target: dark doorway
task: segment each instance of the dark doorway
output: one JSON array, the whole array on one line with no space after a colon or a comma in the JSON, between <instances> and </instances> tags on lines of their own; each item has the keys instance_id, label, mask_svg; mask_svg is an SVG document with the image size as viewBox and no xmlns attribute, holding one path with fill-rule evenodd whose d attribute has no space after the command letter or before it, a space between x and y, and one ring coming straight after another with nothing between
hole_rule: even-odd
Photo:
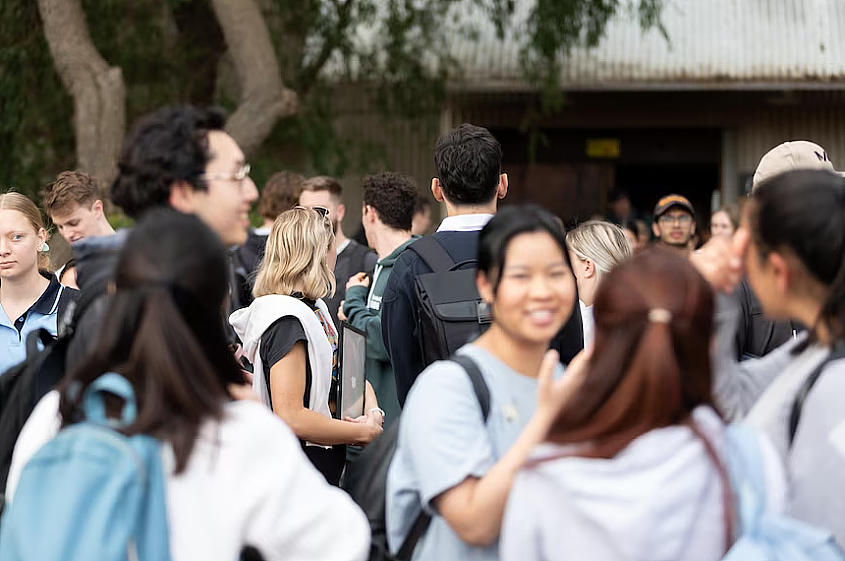
<instances>
[{"instance_id":1,"label":"dark doorway","mask_svg":"<svg viewBox=\"0 0 845 561\"><path fill-rule=\"evenodd\" d=\"M650 221L654 207L661 197L673 193L683 195L689 199L696 211L696 218L699 232L705 231L709 221L712 195L719 187L719 166L715 164L672 164L643 165L639 164L621 164L616 167L615 186L627 192L638 215Z\"/></svg>"}]
</instances>

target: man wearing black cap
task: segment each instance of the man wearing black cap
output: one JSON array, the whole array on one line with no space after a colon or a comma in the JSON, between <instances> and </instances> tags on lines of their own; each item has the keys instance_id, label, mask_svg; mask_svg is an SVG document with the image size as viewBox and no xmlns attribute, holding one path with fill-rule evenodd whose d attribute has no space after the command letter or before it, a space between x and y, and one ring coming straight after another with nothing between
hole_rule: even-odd
<instances>
[{"instance_id":1,"label":"man wearing black cap","mask_svg":"<svg viewBox=\"0 0 845 561\"><path fill-rule=\"evenodd\" d=\"M688 256L691 251L690 241L695 232L696 227L693 207L687 198L676 194L672 194L663 197L658 202L654 210L653 234L658 238L658 244L668 249L675 251L684 256Z\"/></svg>"}]
</instances>

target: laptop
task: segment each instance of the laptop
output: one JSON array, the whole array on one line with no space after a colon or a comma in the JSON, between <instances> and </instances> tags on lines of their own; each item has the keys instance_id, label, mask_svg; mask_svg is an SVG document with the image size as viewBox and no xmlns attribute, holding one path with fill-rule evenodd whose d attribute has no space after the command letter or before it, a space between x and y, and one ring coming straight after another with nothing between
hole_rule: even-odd
<instances>
[{"instance_id":1,"label":"laptop","mask_svg":"<svg viewBox=\"0 0 845 561\"><path fill-rule=\"evenodd\" d=\"M339 376L338 401L339 405L337 409L340 419L349 418L356 418L364 415L365 405L366 333L344 322L341 325L339 344Z\"/></svg>"}]
</instances>

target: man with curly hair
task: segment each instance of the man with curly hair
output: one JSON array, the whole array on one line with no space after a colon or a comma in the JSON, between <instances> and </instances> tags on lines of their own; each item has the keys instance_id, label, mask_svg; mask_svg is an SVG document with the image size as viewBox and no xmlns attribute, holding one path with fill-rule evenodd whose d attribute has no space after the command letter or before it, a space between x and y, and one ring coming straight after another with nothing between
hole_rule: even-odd
<instances>
[{"instance_id":1,"label":"man with curly hair","mask_svg":"<svg viewBox=\"0 0 845 561\"><path fill-rule=\"evenodd\" d=\"M216 232L226 246L238 246L246 241L249 224L249 207L259 197L256 187L249 176L250 167L234 139L224 131L226 116L222 110L184 105L164 107L141 118L127 137L118 163L119 173L110 190L110 199L130 217L137 220L150 210L167 206L184 213L194 214ZM77 282L82 292L80 303L84 313L78 315L69 351L68 365L72 365L90 349L105 309L105 297L125 236L125 231L118 231L115 235L85 239L74 244L77 272ZM237 303L229 302L230 308L237 308ZM231 285L237 286L233 275Z\"/></svg>"},{"instance_id":2,"label":"man with curly hair","mask_svg":"<svg viewBox=\"0 0 845 561\"><path fill-rule=\"evenodd\" d=\"M381 299L394 265L400 254L416 239L411 234L412 223L417 193L414 182L401 174L387 172L363 178L363 206L362 221L369 245L375 248L379 258L374 271L372 283L365 273L359 273L351 277L346 285L346 299L338 313L339 317L367 334L367 350L366 375L378 398L379 407L384 410L386 426L396 420L400 412L393 369L383 341L381 329Z\"/></svg>"}]
</instances>

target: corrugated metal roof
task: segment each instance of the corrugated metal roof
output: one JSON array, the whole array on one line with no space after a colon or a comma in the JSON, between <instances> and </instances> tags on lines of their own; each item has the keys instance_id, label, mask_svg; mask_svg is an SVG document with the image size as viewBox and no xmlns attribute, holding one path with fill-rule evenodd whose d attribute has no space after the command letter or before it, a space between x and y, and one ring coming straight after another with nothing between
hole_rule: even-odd
<instances>
[{"instance_id":1,"label":"corrugated metal roof","mask_svg":"<svg viewBox=\"0 0 845 561\"><path fill-rule=\"evenodd\" d=\"M655 29L643 32L635 16L625 10L610 21L598 46L592 49L575 48L562 66L561 81L565 90L643 89L712 89L792 87L797 88L845 88L845 0L667 0L661 18L668 35L668 41ZM481 11L471 9L461 10L461 26L471 21L477 33L477 40L455 33L449 50L463 69L450 85L459 90L527 90L518 54L524 37L524 21L532 5L531 0L519 1L513 26L502 41Z\"/></svg>"}]
</instances>

